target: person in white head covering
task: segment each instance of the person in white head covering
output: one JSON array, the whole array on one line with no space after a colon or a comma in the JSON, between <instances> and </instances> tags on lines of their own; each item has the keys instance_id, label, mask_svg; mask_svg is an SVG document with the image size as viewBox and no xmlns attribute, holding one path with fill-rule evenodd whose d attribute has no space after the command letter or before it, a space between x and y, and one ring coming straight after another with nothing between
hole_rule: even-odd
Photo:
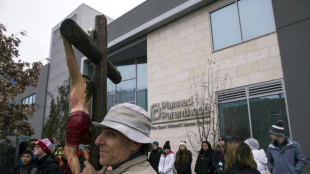
<instances>
[{"instance_id":1,"label":"person in white head covering","mask_svg":"<svg viewBox=\"0 0 310 174\"><path fill-rule=\"evenodd\" d=\"M193 173L191 171L192 155L191 151L186 148L186 141L180 141L179 145L179 149L177 153L176 154L175 166L177 173L178 174L189 174Z\"/></svg>"},{"instance_id":2,"label":"person in white head covering","mask_svg":"<svg viewBox=\"0 0 310 174\"><path fill-rule=\"evenodd\" d=\"M256 162L257 166L257 170L262 174L266 174L266 165L268 160L267 159L265 151L262 149L259 150L259 144L257 140L253 138L249 138L244 141L244 142L249 145L250 148L253 154L255 162Z\"/></svg>"},{"instance_id":3,"label":"person in white head covering","mask_svg":"<svg viewBox=\"0 0 310 174\"><path fill-rule=\"evenodd\" d=\"M155 171L147 160L144 153L152 149L152 142L150 138L151 122L150 115L145 110L138 106L130 103L125 103L114 106L110 109L102 122L99 123L93 122L94 127L101 128L101 132L94 143L99 147L99 154L100 156L99 163L103 166L108 166L113 169L108 170L104 167L101 171L96 171L91 164L86 161L85 166L82 173L85 174L97 173L116 174L126 173L145 174L156 174Z\"/></svg>"}]
</instances>

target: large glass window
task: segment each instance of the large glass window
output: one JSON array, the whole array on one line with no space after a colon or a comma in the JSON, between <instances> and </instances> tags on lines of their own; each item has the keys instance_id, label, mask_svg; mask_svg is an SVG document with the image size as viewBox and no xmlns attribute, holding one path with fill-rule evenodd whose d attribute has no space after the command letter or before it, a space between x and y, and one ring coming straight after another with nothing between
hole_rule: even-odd
<instances>
[{"instance_id":1,"label":"large glass window","mask_svg":"<svg viewBox=\"0 0 310 174\"><path fill-rule=\"evenodd\" d=\"M137 89L141 90L142 89L147 89L147 64L146 59L144 56L143 58L139 58L137 61Z\"/></svg>"},{"instance_id":2,"label":"large glass window","mask_svg":"<svg viewBox=\"0 0 310 174\"><path fill-rule=\"evenodd\" d=\"M107 79L107 109L109 109L116 104L127 102L133 103L138 105L147 110L147 57L140 57L138 58L132 59L115 63L115 66L122 76L122 80L119 84L115 84L109 79ZM94 67L93 67L91 62L89 62L86 58L82 60L83 69L83 73L91 77L93 72Z\"/></svg>"},{"instance_id":3,"label":"large glass window","mask_svg":"<svg viewBox=\"0 0 310 174\"><path fill-rule=\"evenodd\" d=\"M284 94L280 93L282 94L278 94L272 95L253 98L252 98L248 101L250 102L251 120L253 136L254 137L259 140L261 148L267 148L268 144L270 144L270 140L269 136L265 136L268 135L268 129L272 126L269 126L275 124L277 120L283 120L285 124L284 127L285 131L285 135L289 135L289 132L286 108Z\"/></svg>"},{"instance_id":4,"label":"large glass window","mask_svg":"<svg viewBox=\"0 0 310 174\"><path fill-rule=\"evenodd\" d=\"M136 78L136 70L135 59L130 59L132 60L129 60L117 63L117 70L121 73L122 77L122 80L126 80Z\"/></svg>"},{"instance_id":5,"label":"large glass window","mask_svg":"<svg viewBox=\"0 0 310 174\"><path fill-rule=\"evenodd\" d=\"M127 102L135 103L136 80L134 79L130 80L127 80L123 81L116 85L117 89L116 90L116 104L120 103Z\"/></svg>"},{"instance_id":6,"label":"large glass window","mask_svg":"<svg viewBox=\"0 0 310 174\"><path fill-rule=\"evenodd\" d=\"M249 119L248 115L247 102L246 100L239 100L241 101L237 101L225 103L219 105L220 127L221 136L224 136L229 139L236 140L244 140L250 137Z\"/></svg>"},{"instance_id":7,"label":"large glass window","mask_svg":"<svg viewBox=\"0 0 310 174\"><path fill-rule=\"evenodd\" d=\"M238 12L236 11L237 7L236 8L236 3L235 3L212 13L211 14L212 31L213 39L213 44L214 50L215 50L233 45L241 42L241 34L239 25Z\"/></svg>"},{"instance_id":8,"label":"large glass window","mask_svg":"<svg viewBox=\"0 0 310 174\"><path fill-rule=\"evenodd\" d=\"M122 76L122 81L118 84L114 84L109 80L107 81L108 97L108 109L116 104L121 103L128 102L136 104L147 110L147 68L146 57L139 57L141 58L132 59L116 63L116 67L120 72Z\"/></svg>"},{"instance_id":9,"label":"large glass window","mask_svg":"<svg viewBox=\"0 0 310 174\"><path fill-rule=\"evenodd\" d=\"M211 24L213 44L213 50L218 50L235 44L255 38L275 31L275 26L272 5L270 0L238 0L231 4L213 12L210 14L211 18Z\"/></svg>"},{"instance_id":10,"label":"large glass window","mask_svg":"<svg viewBox=\"0 0 310 174\"><path fill-rule=\"evenodd\" d=\"M239 89L231 89L228 91L221 91L217 92L218 99L219 105L218 103L219 119L220 135L232 140L239 140L243 141L249 137L253 137L259 141L260 147L266 149L271 140L269 136L268 131L272 125L276 123L277 120L283 120L284 122L285 136L290 136L285 98L284 92L282 87L283 83L283 80L277 80L266 83L256 84L244 87L243 91Z\"/></svg>"}]
</instances>

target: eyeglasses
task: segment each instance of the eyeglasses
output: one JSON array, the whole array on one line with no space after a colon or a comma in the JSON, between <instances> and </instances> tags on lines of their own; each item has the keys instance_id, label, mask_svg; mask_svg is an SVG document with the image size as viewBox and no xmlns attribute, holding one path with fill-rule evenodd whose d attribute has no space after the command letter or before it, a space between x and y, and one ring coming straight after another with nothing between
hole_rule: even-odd
<instances>
[{"instance_id":1,"label":"eyeglasses","mask_svg":"<svg viewBox=\"0 0 310 174\"><path fill-rule=\"evenodd\" d=\"M35 144L34 149L38 148L42 148L38 145L36 145Z\"/></svg>"}]
</instances>

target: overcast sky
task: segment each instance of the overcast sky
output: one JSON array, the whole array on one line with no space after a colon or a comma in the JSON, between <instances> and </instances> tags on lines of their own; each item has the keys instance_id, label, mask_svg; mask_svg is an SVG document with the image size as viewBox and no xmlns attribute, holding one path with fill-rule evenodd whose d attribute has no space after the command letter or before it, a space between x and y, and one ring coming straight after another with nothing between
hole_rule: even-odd
<instances>
[{"instance_id":1,"label":"overcast sky","mask_svg":"<svg viewBox=\"0 0 310 174\"><path fill-rule=\"evenodd\" d=\"M27 62L42 61L46 64L45 58L49 58L49 53L51 34L52 28L56 26L60 22L80 5L84 3L89 6L111 18L116 19L145 1L146 0L0 0L0 22L6 26L7 30L6 34L15 34L24 29L27 33L27 37L18 36L22 41L18 49L22 60Z\"/></svg>"}]
</instances>

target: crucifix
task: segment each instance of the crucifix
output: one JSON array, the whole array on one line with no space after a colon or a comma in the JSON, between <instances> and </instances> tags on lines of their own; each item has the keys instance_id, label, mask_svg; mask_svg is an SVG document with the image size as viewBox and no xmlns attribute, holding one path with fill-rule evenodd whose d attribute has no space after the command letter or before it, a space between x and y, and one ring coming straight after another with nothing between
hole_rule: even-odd
<instances>
[{"instance_id":1,"label":"crucifix","mask_svg":"<svg viewBox=\"0 0 310 174\"><path fill-rule=\"evenodd\" d=\"M92 121L98 122L102 121L107 112L107 77L114 83L116 84L120 82L122 78L121 75L107 58L107 21L105 15L99 15L95 17L95 30L89 35L83 31L79 25L75 23L72 19L67 19L62 22L60 29L61 36L65 39L64 44L66 41L74 46L90 60L94 63L95 67L93 74L94 80L93 78L94 86L93 94L92 117ZM95 141L99 133L91 124L91 134L90 153L90 157L89 161L95 169L100 170L98 147L95 145ZM69 66L69 71L71 75L71 73Z\"/></svg>"}]
</instances>

